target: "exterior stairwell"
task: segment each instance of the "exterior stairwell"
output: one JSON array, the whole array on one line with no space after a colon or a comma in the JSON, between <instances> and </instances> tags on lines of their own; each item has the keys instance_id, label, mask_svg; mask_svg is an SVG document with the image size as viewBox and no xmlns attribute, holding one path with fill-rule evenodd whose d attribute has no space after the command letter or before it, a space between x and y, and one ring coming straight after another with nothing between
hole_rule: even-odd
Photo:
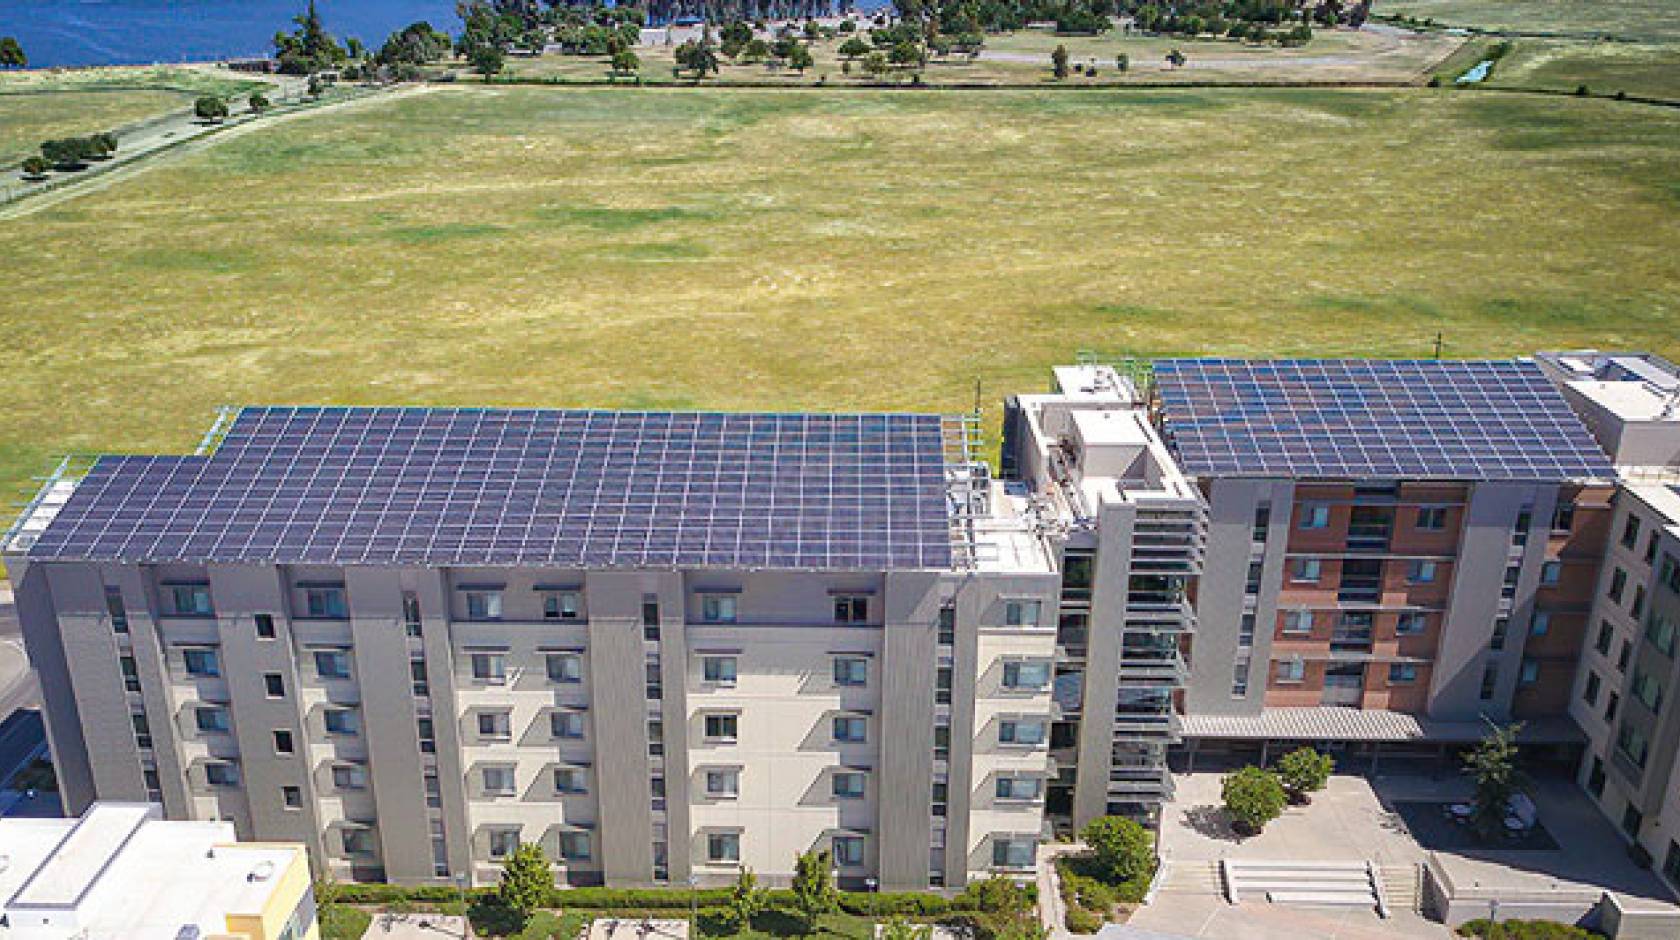
<instances>
[{"instance_id":1,"label":"exterior stairwell","mask_svg":"<svg viewBox=\"0 0 1680 940\"><path fill-rule=\"evenodd\" d=\"M1224 892L1221 883L1218 863L1209 861L1172 861L1160 889L1162 893L1214 896L1222 896Z\"/></svg>"},{"instance_id":2,"label":"exterior stairwell","mask_svg":"<svg viewBox=\"0 0 1680 940\"><path fill-rule=\"evenodd\" d=\"M1388 906L1392 911L1419 911L1422 903L1422 888L1421 867L1416 864L1392 864L1378 866L1379 882Z\"/></svg>"}]
</instances>

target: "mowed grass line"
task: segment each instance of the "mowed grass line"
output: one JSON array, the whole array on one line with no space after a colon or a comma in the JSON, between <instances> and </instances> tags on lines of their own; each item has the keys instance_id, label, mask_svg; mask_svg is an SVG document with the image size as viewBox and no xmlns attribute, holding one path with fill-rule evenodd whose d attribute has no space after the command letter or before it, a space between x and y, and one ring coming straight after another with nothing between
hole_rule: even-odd
<instances>
[{"instance_id":1,"label":"mowed grass line","mask_svg":"<svg viewBox=\"0 0 1680 940\"><path fill-rule=\"evenodd\" d=\"M1579 344L1680 354L1680 114L1607 102L1430 91L1164 91L1119 94L572 90L467 87L274 126L0 228L0 276L14 299L2 315L13 340L0 350L0 485L21 482L57 451L183 451L197 439L216 404L296 402L807 409L968 409L978 380L991 418L1002 393L1043 387L1047 368L1077 353L1426 356L1442 330L1449 355L1509 355Z\"/></svg>"}]
</instances>

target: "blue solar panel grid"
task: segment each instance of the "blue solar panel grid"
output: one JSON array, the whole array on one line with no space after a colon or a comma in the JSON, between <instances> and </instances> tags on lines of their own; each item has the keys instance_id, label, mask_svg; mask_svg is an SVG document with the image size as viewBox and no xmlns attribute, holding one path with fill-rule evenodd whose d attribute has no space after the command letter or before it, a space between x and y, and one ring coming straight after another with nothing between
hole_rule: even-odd
<instances>
[{"instance_id":1,"label":"blue solar panel grid","mask_svg":"<svg viewBox=\"0 0 1680 940\"><path fill-rule=\"evenodd\" d=\"M342 564L535 565L578 567L727 567L877 569L946 569L953 563L941 419L934 415L836 415L397 408L249 408L242 411L213 455L206 457L113 457L100 460L29 552L34 557Z\"/></svg>"},{"instance_id":2,"label":"blue solar panel grid","mask_svg":"<svg viewBox=\"0 0 1680 940\"><path fill-rule=\"evenodd\" d=\"M1444 361L1187 359L1157 361L1154 370L1167 435L1186 471L1192 475L1380 479L1533 480L1608 479L1614 474L1610 462L1560 394L1534 363L1517 360Z\"/></svg>"}]
</instances>

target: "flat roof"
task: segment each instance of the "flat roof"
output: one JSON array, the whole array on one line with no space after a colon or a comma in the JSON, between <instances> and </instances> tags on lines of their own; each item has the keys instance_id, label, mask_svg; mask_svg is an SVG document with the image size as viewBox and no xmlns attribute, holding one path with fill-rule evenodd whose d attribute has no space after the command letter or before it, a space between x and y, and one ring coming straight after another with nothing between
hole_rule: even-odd
<instances>
[{"instance_id":1,"label":"flat roof","mask_svg":"<svg viewBox=\"0 0 1680 940\"><path fill-rule=\"evenodd\" d=\"M1537 364L1527 360L1296 360L1168 359L1155 362L1164 433L1188 475L1203 477L1250 477L1557 481L1614 479L1612 463Z\"/></svg>"},{"instance_id":2,"label":"flat roof","mask_svg":"<svg viewBox=\"0 0 1680 940\"><path fill-rule=\"evenodd\" d=\"M951 568L953 524L947 493L947 421L931 414L750 414L511 409L331 407L246 407L208 456L111 456L98 459L26 551L29 559L199 563L501 565L572 567L704 567L881 570Z\"/></svg>"},{"instance_id":3,"label":"flat roof","mask_svg":"<svg viewBox=\"0 0 1680 940\"><path fill-rule=\"evenodd\" d=\"M1455 721L1440 720L1398 711L1327 706L1317 707L1265 707L1256 715L1185 714L1182 735L1187 738L1246 739L1269 739L1293 741L1326 741L1335 740L1389 742L1425 741L1470 742L1486 737L1489 725L1481 720ZM1518 739L1529 742L1576 742L1585 737L1571 718L1537 718L1524 723Z\"/></svg>"}]
</instances>

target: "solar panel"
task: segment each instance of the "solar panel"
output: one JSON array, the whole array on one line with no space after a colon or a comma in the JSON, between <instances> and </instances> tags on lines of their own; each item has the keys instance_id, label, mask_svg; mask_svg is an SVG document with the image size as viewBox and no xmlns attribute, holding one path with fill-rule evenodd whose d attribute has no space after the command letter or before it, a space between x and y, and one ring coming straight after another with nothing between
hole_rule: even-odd
<instances>
[{"instance_id":1,"label":"solar panel","mask_svg":"<svg viewBox=\"0 0 1680 940\"><path fill-rule=\"evenodd\" d=\"M30 557L159 561L611 567L738 567L844 569L945 569L953 565L943 423L938 415L673 413L540 410L288 407L243 409L214 453L206 457L108 457L100 459L29 551Z\"/></svg>"},{"instance_id":2,"label":"solar panel","mask_svg":"<svg viewBox=\"0 0 1680 940\"><path fill-rule=\"evenodd\" d=\"M1446 361L1185 359L1156 361L1154 369L1166 434L1186 472L1196 476L1557 481L1612 478L1611 463L1561 395L1535 363L1517 360Z\"/></svg>"}]
</instances>

